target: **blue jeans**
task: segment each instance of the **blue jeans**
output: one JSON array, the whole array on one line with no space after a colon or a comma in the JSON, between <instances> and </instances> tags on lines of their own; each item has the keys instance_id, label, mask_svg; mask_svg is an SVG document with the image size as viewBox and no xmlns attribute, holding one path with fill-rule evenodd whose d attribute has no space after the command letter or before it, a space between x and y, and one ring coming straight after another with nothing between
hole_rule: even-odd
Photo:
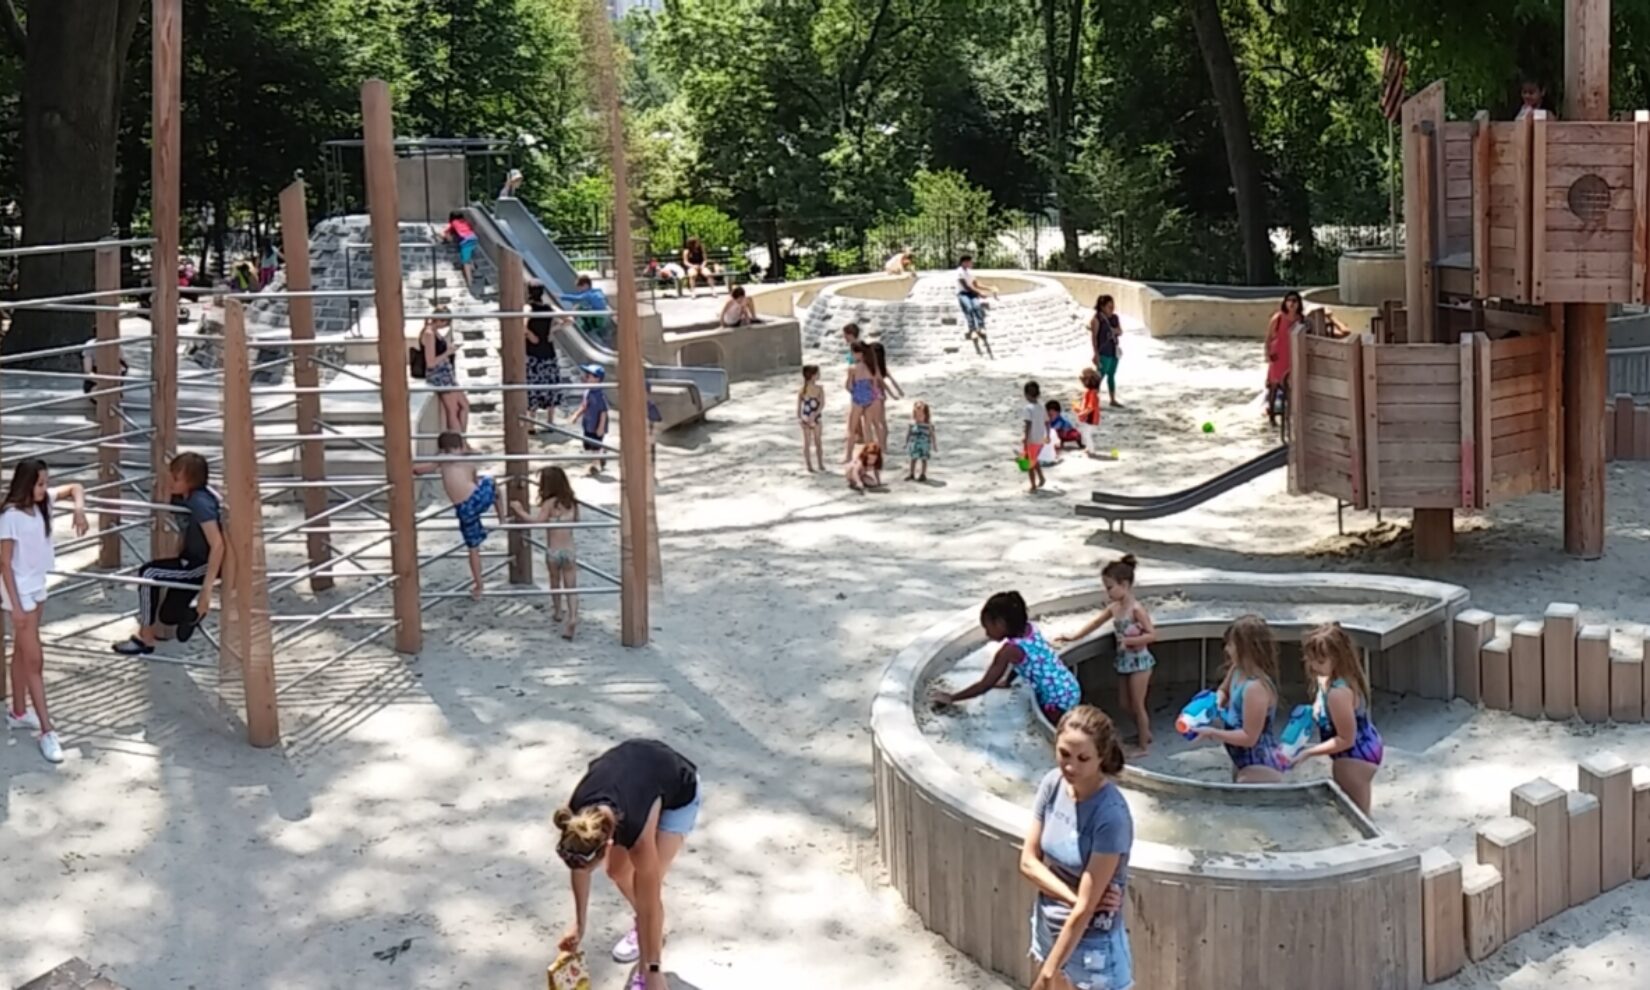
<instances>
[{"instance_id":1,"label":"blue jeans","mask_svg":"<svg viewBox=\"0 0 1650 990\"><path fill-rule=\"evenodd\" d=\"M984 331L986 323L985 311L978 297L959 292L958 300L965 316L968 331Z\"/></svg>"},{"instance_id":2,"label":"blue jeans","mask_svg":"<svg viewBox=\"0 0 1650 990\"><path fill-rule=\"evenodd\" d=\"M1132 957L1125 927L1120 916L1111 930L1091 930L1085 933L1063 968L1063 973L1078 990L1129 990L1133 989ZM1031 920L1031 956L1040 963L1046 959L1059 935L1058 930L1051 930L1034 907Z\"/></svg>"}]
</instances>

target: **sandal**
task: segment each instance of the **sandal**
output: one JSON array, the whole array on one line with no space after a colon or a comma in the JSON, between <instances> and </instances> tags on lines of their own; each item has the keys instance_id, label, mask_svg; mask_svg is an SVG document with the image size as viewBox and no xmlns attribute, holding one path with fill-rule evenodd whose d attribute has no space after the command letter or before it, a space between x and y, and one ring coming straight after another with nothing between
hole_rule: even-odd
<instances>
[{"instance_id":1,"label":"sandal","mask_svg":"<svg viewBox=\"0 0 1650 990\"><path fill-rule=\"evenodd\" d=\"M128 640L115 644L111 647L114 652L126 656L146 656L155 653L155 647L148 645L136 636L132 636Z\"/></svg>"}]
</instances>

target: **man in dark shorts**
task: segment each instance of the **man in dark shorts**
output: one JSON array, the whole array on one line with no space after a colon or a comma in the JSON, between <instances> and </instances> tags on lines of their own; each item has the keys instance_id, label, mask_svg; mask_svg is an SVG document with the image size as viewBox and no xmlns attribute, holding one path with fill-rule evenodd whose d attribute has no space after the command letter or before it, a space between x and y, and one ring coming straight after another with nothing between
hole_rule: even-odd
<instances>
[{"instance_id":1,"label":"man in dark shorts","mask_svg":"<svg viewBox=\"0 0 1650 990\"><path fill-rule=\"evenodd\" d=\"M112 647L115 652L129 657L153 654L157 640L157 628L163 624L176 624L178 640L189 641L198 623L210 611L213 587L221 571L226 547L221 529L222 507L219 496L208 487L208 465L202 454L187 452L175 456L169 465L172 503L188 510L179 556L145 562L136 573L138 577L173 585L188 585L195 589L145 585L139 586L139 632Z\"/></svg>"}]
</instances>

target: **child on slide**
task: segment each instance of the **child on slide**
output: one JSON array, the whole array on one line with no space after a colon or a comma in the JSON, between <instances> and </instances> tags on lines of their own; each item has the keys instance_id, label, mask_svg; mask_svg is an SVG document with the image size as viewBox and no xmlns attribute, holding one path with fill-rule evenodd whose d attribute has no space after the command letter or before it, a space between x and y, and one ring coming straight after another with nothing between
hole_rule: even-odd
<instances>
[{"instance_id":1,"label":"child on slide","mask_svg":"<svg viewBox=\"0 0 1650 990\"><path fill-rule=\"evenodd\" d=\"M1104 566L1102 580L1108 601L1101 613L1073 636L1056 638L1057 645L1087 638L1109 620L1114 624L1118 647L1114 663L1118 677L1119 705L1131 713L1137 728L1139 755L1147 755L1153 739L1146 701L1155 661L1149 647L1157 638L1150 612L1135 598L1134 589L1137 560L1131 553Z\"/></svg>"},{"instance_id":2,"label":"child on slide","mask_svg":"<svg viewBox=\"0 0 1650 990\"><path fill-rule=\"evenodd\" d=\"M976 683L954 693L934 691L930 698L938 705L951 705L977 697L996 687L1006 687L1012 684L1014 674L1020 674L1031 686L1040 710L1051 723L1058 724L1063 715L1081 702L1081 691L1074 673L1064 665L1053 648L1030 621L1025 601L1019 592L995 593L981 610L981 625L989 640L1002 643L985 675Z\"/></svg>"}]
</instances>

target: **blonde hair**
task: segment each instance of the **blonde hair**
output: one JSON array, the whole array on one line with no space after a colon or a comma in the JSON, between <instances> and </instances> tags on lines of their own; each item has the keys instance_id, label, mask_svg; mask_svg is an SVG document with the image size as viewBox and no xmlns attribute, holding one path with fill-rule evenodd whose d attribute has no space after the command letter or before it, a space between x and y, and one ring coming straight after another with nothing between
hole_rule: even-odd
<instances>
[{"instance_id":1,"label":"blonde hair","mask_svg":"<svg viewBox=\"0 0 1650 990\"><path fill-rule=\"evenodd\" d=\"M1224 644L1229 648L1229 666L1252 679L1264 679L1276 694L1279 678L1278 647L1274 635L1265 620L1255 614L1239 617L1228 629L1224 637Z\"/></svg>"},{"instance_id":2,"label":"blonde hair","mask_svg":"<svg viewBox=\"0 0 1650 990\"><path fill-rule=\"evenodd\" d=\"M1121 772L1125 763L1123 750L1112 720L1097 706L1081 704L1066 713L1059 721L1056 732L1056 738L1068 732L1073 732L1086 737L1093 743L1099 756L1102 772L1108 776L1115 776Z\"/></svg>"},{"instance_id":3,"label":"blonde hair","mask_svg":"<svg viewBox=\"0 0 1650 990\"><path fill-rule=\"evenodd\" d=\"M552 822L561 834L558 843L558 850L580 856L585 856L602 849L611 841L618 823L617 814L608 805L596 804L585 807L576 813L569 807L564 806L553 813Z\"/></svg>"},{"instance_id":4,"label":"blonde hair","mask_svg":"<svg viewBox=\"0 0 1650 990\"><path fill-rule=\"evenodd\" d=\"M913 415L914 421L927 424L931 424L932 419L930 406L924 401L916 401L913 407Z\"/></svg>"},{"instance_id":5,"label":"blonde hair","mask_svg":"<svg viewBox=\"0 0 1650 990\"><path fill-rule=\"evenodd\" d=\"M1338 623L1330 622L1314 629L1302 640L1302 654L1303 666L1327 659L1330 669L1330 680L1341 679L1353 691L1360 704L1368 705L1370 691L1366 674L1358 659L1352 639ZM1314 699L1318 691L1317 678L1308 675L1309 686Z\"/></svg>"}]
</instances>

